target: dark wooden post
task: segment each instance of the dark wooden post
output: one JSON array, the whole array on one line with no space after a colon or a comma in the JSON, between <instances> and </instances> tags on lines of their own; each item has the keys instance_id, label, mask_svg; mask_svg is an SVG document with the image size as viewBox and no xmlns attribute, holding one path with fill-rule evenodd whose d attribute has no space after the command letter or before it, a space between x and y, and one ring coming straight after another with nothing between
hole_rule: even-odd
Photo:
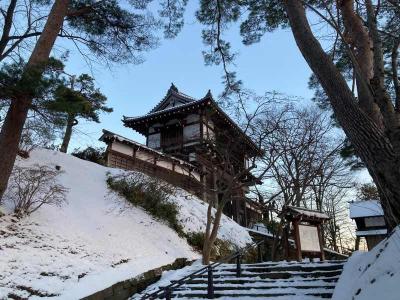
<instances>
[{"instance_id":1,"label":"dark wooden post","mask_svg":"<svg viewBox=\"0 0 400 300\"><path fill-rule=\"evenodd\" d=\"M241 277L241 256L239 253L236 259L236 273L237 277Z\"/></svg>"},{"instance_id":2,"label":"dark wooden post","mask_svg":"<svg viewBox=\"0 0 400 300\"><path fill-rule=\"evenodd\" d=\"M287 260L289 257L289 227L290 223L289 223L285 226L284 233L284 241L283 239L284 246L285 256Z\"/></svg>"},{"instance_id":3,"label":"dark wooden post","mask_svg":"<svg viewBox=\"0 0 400 300\"><path fill-rule=\"evenodd\" d=\"M244 194L243 190L241 188L241 192L240 192L242 200L244 204L244 226L247 227L248 227L248 223L247 206L247 202L245 197Z\"/></svg>"},{"instance_id":4,"label":"dark wooden post","mask_svg":"<svg viewBox=\"0 0 400 300\"><path fill-rule=\"evenodd\" d=\"M211 266L208 266L208 280L207 295L208 299L213 299L214 297L213 277L213 270Z\"/></svg>"},{"instance_id":5,"label":"dark wooden post","mask_svg":"<svg viewBox=\"0 0 400 300\"><path fill-rule=\"evenodd\" d=\"M297 220L293 220L293 222L295 233L296 252L297 256L297 260L300 262L302 261L301 244L300 240L299 227L299 220L295 219Z\"/></svg>"},{"instance_id":6,"label":"dark wooden post","mask_svg":"<svg viewBox=\"0 0 400 300\"><path fill-rule=\"evenodd\" d=\"M200 134L200 144L202 144L204 140L204 135L203 124L204 118L203 114L203 110L200 110L199 114L199 118Z\"/></svg>"},{"instance_id":7,"label":"dark wooden post","mask_svg":"<svg viewBox=\"0 0 400 300\"><path fill-rule=\"evenodd\" d=\"M110 164L110 154L111 156L110 152L112 148L112 142L113 144L112 140L111 143L107 144L106 153L106 166L108 167L112 166Z\"/></svg>"},{"instance_id":8,"label":"dark wooden post","mask_svg":"<svg viewBox=\"0 0 400 300\"><path fill-rule=\"evenodd\" d=\"M171 300L171 290L170 288L166 288L165 291L164 296L165 294L165 299L167 300Z\"/></svg>"},{"instance_id":9,"label":"dark wooden post","mask_svg":"<svg viewBox=\"0 0 400 300\"><path fill-rule=\"evenodd\" d=\"M355 250L358 251L359 249L360 241L360 237L358 236L356 237L355 246Z\"/></svg>"},{"instance_id":10,"label":"dark wooden post","mask_svg":"<svg viewBox=\"0 0 400 300\"><path fill-rule=\"evenodd\" d=\"M136 161L136 153L138 150L139 149L135 147L134 146L132 155L133 157L133 165L135 165Z\"/></svg>"},{"instance_id":11,"label":"dark wooden post","mask_svg":"<svg viewBox=\"0 0 400 300\"><path fill-rule=\"evenodd\" d=\"M234 210L234 222L235 220L238 224L239 223L240 209L240 201L236 194L233 195L235 207Z\"/></svg>"},{"instance_id":12,"label":"dark wooden post","mask_svg":"<svg viewBox=\"0 0 400 300\"><path fill-rule=\"evenodd\" d=\"M263 244L258 244L257 247L258 258L258 262L261 263L263 259L261 249L261 245Z\"/></svg>"},{"instance_id":13,"label":"dark wooden post","mask_svg":"<svg viewBox=\"0 0 400 300\"><path fill-rule=\"evenodd\" d=\"M318 224L317 227L319 241L320 247L320 257L321 261L324 261L325 259L324 247L322 234L320 226L322 225L320 224Z\"/></svg>"}]
</instances>

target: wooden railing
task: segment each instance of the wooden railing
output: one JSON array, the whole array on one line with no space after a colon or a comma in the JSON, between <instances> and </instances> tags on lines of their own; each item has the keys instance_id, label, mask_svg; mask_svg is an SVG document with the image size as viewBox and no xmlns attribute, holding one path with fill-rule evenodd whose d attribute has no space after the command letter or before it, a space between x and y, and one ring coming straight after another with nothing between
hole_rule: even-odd
<instances>
[{"instance_id":1,"label":"wooden railing","mask_svg":"<svg viewBox=\"0 0 400 300\"><path fill-rule=\"evenodd\" d=\"M141 297L142 300L147 299L157 299L161 297L167 300L171 299L173 291L177 288L189 281L196 278L201 275L207 272L207 299L214 299L214 294L213 273L216 267L217 267L224 263L236 260L236 276L241 278L242 269L241 267L243 255L250 250L257 247L257 258L259 263L263 260L261 246L264 242L264 240L261 240L250 245L241 250L237 251L236 252L202 268L189 274L177 281L175 281L168 285L160 288L156 291L150 294L146 294Z\"/></svg>"}]
</instances>

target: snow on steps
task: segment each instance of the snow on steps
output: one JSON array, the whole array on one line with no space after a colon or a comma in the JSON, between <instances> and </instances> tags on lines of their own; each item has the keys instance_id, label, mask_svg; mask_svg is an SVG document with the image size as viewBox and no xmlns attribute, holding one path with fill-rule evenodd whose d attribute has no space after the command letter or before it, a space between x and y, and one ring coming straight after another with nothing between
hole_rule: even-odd
<instances>
[{"instance_id":1,"label":"snow on steps","mask_svg":"<svg viewBox=\"0 0 400 300\"><path fill-rule=\"evenodd\" d=\"M337 281L342 271L344 261L327 261L315 263L305 262L300 263L296 262L261 263L255 264L243 264L241 277L236 276L236 264L224 264L216 268L213 273L214 293L215 297L219 299L229 299L233 298L242 299L292 299L305 300L331 298ZM202 299L207 298L207 274L203 274L174 290L173 295L173 299Z\"/></svg>"}]
</instances>

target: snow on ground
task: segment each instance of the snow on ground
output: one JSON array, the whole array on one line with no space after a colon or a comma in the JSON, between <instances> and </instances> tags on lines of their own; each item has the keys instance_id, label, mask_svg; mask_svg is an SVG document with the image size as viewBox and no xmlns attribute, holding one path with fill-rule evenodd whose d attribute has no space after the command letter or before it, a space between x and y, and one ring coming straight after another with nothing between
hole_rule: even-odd
<instances>
[{"instance_id":1,"label":"snow on ground","mask_svg":"<svg viewBox=\"0 0 400 300\"><path fill-rule=\"evenodd\" d=\"M182 190L178 190L174 198L170 199L180 207L180 220L183 225L186 232L204 232L206 225L206 213L208 204ZM244 228L224 215L221 220L220 227L218 234L218 238L232 242L239 247L243 247L252 242L251 238L246 228Z\"/></svg>"},{"instance_id":2,"label":"snow on ground","mask_svg":"<svg viewBox=\"0 0 400 300\"><path fill-rule=\"evenodd\" d=\"M12 294L33 299L43 296L54 296L58 299L77 299L105 288L119 281L133 277L146 271L172 262L179 257L194 259L199 257L184 240L165 224L155 220L143 210L132 206L123 199L109 192L105 181L107 172L114 174L122 171L104 167L58 152L47 150L34 150L28 160L19 159L16 163L22 166L37 164L53 166L59 165L64 172L60 177L60 183L69 189L66 203L60 207L44 206L33 214L21 220L9 215L0 218L0 300ZM185 231L197 231L203 229L207 206L196 198L190 196L185 192L179 190L171 200L181 206L180 215ZM247 231L226 217L222 220L221 237L241 246L251 241ZM6 200L2 210L7 209Z\"/></svg>"},{"instance_id":3,"label":"snow on ground","mask_svg":"<svg viewBox=\"0 0 400 300\"><path fill-rule=\"evenodd\" d=\"M391 236L380 243L368 252L355 252L346 263L342 274L335 289L333 300L374 300L378 299L387 300L400 300L400 228L398 226Z\"/></svg>"}]
</instances>

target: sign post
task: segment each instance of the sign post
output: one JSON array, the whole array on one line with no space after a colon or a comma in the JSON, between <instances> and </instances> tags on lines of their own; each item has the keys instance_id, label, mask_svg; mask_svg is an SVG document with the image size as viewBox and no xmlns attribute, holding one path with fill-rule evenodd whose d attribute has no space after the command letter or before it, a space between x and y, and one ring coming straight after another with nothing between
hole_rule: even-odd
<instances>
[{"instance_id":1,"label":"sign post","mask_svg":"<svg viewBox=\"0 0 400 300\"><path fill-rule=\"evenodd\" d=\"M313 256L319 256L322 262L325 258L323 247L324 243L321 230L321 226L325 221L331 218L325 214L320 212L299 207L287 206L281 214L281 217L292 223L294 231L294 237L296 248L296 257L298 261L302 261L303 253Z\"/></svg>"}]
</instances>

